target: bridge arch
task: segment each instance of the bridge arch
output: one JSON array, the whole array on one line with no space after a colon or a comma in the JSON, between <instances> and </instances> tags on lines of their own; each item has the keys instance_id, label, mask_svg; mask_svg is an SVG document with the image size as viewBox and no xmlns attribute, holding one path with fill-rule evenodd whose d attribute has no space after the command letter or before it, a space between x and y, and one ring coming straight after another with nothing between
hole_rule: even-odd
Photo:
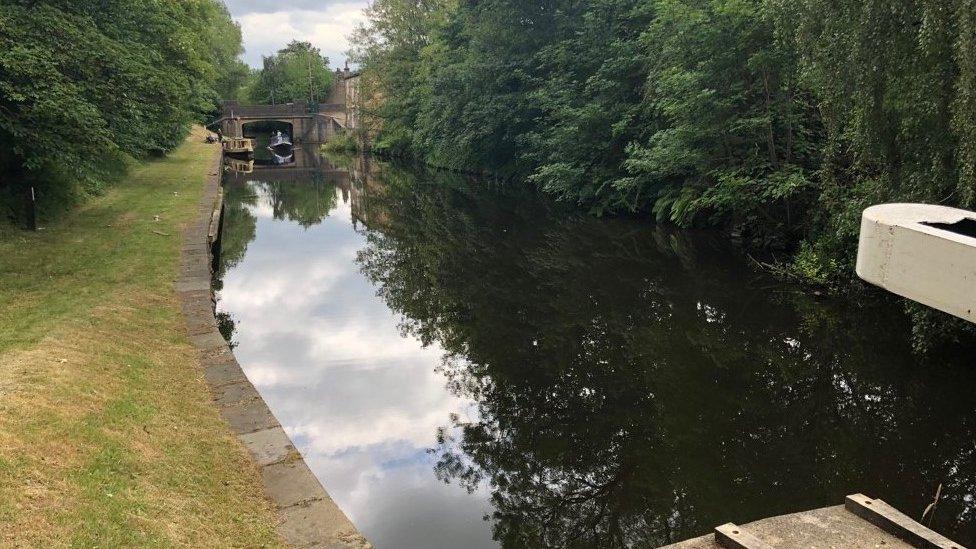
<instances>
[{"instance_id":1,"label":"bridge arch","mask_svg":"<svg viewBox=\"0 0 976 549\"><path fill-rule=\"evenodd\" d=\"M288 119L260 119L256 120L251 120L241 123L242 137L257 137L270 135L276 131L280 131L284 134L290 137L295 136L295 127L294 120Z\"/></svg>"},{"instance_id":2,"label":"bridge arch","mask_svg":"<svg viewBox=\"0 0 976 549\"><path fill-rule=\"evenodd\" d=\"M224 135L232 137L244 137L244 126L263 121L292 124L291 138L296 144L305 143L322 143L333 136L350 128L349 110L344 103L291 103L279 105L243 105L235 101L225 101L222 105L222 116L214 123L219 125Z\"/></svg>"}]
</instances>

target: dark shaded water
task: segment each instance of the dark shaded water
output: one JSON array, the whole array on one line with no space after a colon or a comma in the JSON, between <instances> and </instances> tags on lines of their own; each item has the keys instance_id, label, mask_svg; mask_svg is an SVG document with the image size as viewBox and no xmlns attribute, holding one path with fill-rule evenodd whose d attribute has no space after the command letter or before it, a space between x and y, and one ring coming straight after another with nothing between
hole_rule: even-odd
<instances>
[{"instance_id":1,"label":"dark shaded water","mask_svg":"<svg viewBox=\"0 0 976 549\"><path fill-rule=\"evenodd\" d=\"M910 353L909 332L897 305L817 298L759 273L739 253L709 236L669 231L634 221L596 219L563 211L528 191L447 175L367 164L359 159L343 170L317 164L315 174L265 170L228 179L219 311L229 317L240 362L334 498L378 548L498 547L653 547L705 533L715 526L841 503L847 493L861 492L885 499L917 518L941 482L944 491L932 526L966 545L976 542L973 496L976 492L976 371L971 356L931 365Z\"/></svg>"}]
</instances>

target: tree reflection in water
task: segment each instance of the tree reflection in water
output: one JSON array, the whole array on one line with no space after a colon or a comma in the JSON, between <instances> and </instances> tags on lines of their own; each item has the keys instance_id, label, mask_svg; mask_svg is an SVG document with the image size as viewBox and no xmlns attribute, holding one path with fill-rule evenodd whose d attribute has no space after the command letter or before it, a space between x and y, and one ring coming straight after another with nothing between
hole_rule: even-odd
<instances>
[{"instance_id":1,"label":"tree reflection in water","mask_svg":"<svg viewBox=\"0 0 976 549\"><path fill-rule=\"evenodd\" d=\"M565 212L517 185L488 184L445 174L426 175L386 167L375 177L360 177L351 188L353 216L370 228L359 262L389 306L403 316L403 329L427 343L438 342L448 353L441 368L453 393L478 401L478 418L445 425L436 447L438 476L468 488L491 490L494 536L506 547L651 547L700 534L725 521L739 522L841 502L844 494L861 491L887 500L917 517L940 482L945 485L933 526L965 544L976 541L973 517L976 373L963 359L928 363L910 354L908 331L897 306L862 297L845 300L818 299L753 271L740 255L706 236L665 231L627 220L600 220ZM310 228L336 207L337 190L332 182L228 184L221 272L241 259L255 232L254 208L260 195L277 219L288 219Z\"/></svg>"},{"instance_id":2,"label":"tree reflection in water","mask_svg":"<svg viewBox=\"0 0 976 549\"><path fill-rule=\"evenodd\" d=\"M256 237L257 220L252 209L258 206L259 199L263 198L271 209L274 219L287 219L295 222L306 229L321 222L336 207L339 189L321 174L300 183L270 181L227 182L224 186L224 205L219 260L213 276L214 291L221 291L226 273L240 263L246 254L248 246ZM232 347L237 346L233 339L236 322L229 312L216 312L216 317L219 331Z\"/></svg>"},{"instance_id":3,"label":"tree reflection in water","mask_svg":"<svg viewBox=\"0 0 976 549\"><path fill-rule=\"evenodd\" d=\"M708 532L713 526L840 503L847 493L863 492L885 499L917 517L939 483L945 484L933 526L967 544L976 541L973 517L976 372L964 360L927 363L910 353L908 330L897 307L864 297L841 300L819 299L758 274L735 252L702 235L676 233L625 220L601 220L564 212L517 185L492 185L444 174L419 176L387 167L381 175L384 184L370 183L362 217L370 228L359 262L390 307L403 315L403 329L429 343L437 340L447 352L442 368L452 391L479 402L480 417L471 422L453 418L433 451L439 455L436 475L470 488L492 490L494 536L506 547L651 547Z\"/></svg>"}]
</instances>

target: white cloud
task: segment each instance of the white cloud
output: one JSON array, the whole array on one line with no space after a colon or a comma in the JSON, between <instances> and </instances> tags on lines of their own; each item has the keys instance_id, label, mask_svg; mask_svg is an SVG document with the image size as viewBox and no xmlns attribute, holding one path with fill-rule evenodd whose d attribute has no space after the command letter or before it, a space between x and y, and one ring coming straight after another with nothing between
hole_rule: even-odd
<instances>
[{"instance_id":1,"label":"white cloud","mask_svg":"<svg viewBox=\"0 0 976 549\"><path fill-rule=\"evenodd\" d=\"M275 0L225 0L226 4L233 15L241 15L254 12L261 12L265 13L270 12L282 11L282 2ZM287 4L291 9L324 11L331 8L329 7L337 2L333 0L288 0Z\"/></svg>"},{"instance_id":2,"label":"white cloud","mask_svg":"<svg viewBox=\"0 0 976 549\"><path fill-rule=\"evenodd\" d=\"M364 17L362 11L368 4L365 0L330 4L321 10L294 9L275 11L255 11L238 15L236 19L241 24L246 52L245 59L252 67L260 67L262 56L268 56L294 40L309 41L329 57L333 67L341 66L346 58L345 52L349 47L349 37Z\"/></svg>"},{"instance_id":3,"label":"white cloud","mask_svg":"<svg viewBox=\"0 0 976 549\"><path fill-rule=\"evenodd\" d=\"M266 191L257 186L252 188L260 198L250 210L257 218L256 233L242 262L226 274L218 309L230 312L237 323L235 353L245 371L334 499L377 546L419 549L442 547L494 548L489 525L480 518L490 511L487 489L470 496L458 484L446 485L436 479L433 469L436 458L426 451L437 445L437 428L450 427L452 413L469 420L477 418L477 405L448 391L445 377L436 371L445 351L435 344L425 348L416 338L400 334L398 315L389 309L356 263L356 252L366 245L364 237L351 228L351 204L342 200L322 222L305 230L293 222L273 219Z\"/></svg>"}]
</instances>

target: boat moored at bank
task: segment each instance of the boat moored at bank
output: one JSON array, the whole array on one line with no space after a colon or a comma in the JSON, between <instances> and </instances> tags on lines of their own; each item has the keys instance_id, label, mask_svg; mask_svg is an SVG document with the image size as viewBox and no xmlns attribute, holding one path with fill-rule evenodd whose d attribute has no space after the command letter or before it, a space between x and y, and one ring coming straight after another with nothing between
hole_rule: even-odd
<instances>
[{"instance_id":1,"label":"boat moored at bank","mask_svg":"<svg viewBox=\"0 0 976 549\"><path fill-rule=\"evenodd\" d=\"M254 153L254 144L251 138L225 138L223 142L223 149L225 153L236 155L250 155Z\"/></svg>"}]
</instances>

